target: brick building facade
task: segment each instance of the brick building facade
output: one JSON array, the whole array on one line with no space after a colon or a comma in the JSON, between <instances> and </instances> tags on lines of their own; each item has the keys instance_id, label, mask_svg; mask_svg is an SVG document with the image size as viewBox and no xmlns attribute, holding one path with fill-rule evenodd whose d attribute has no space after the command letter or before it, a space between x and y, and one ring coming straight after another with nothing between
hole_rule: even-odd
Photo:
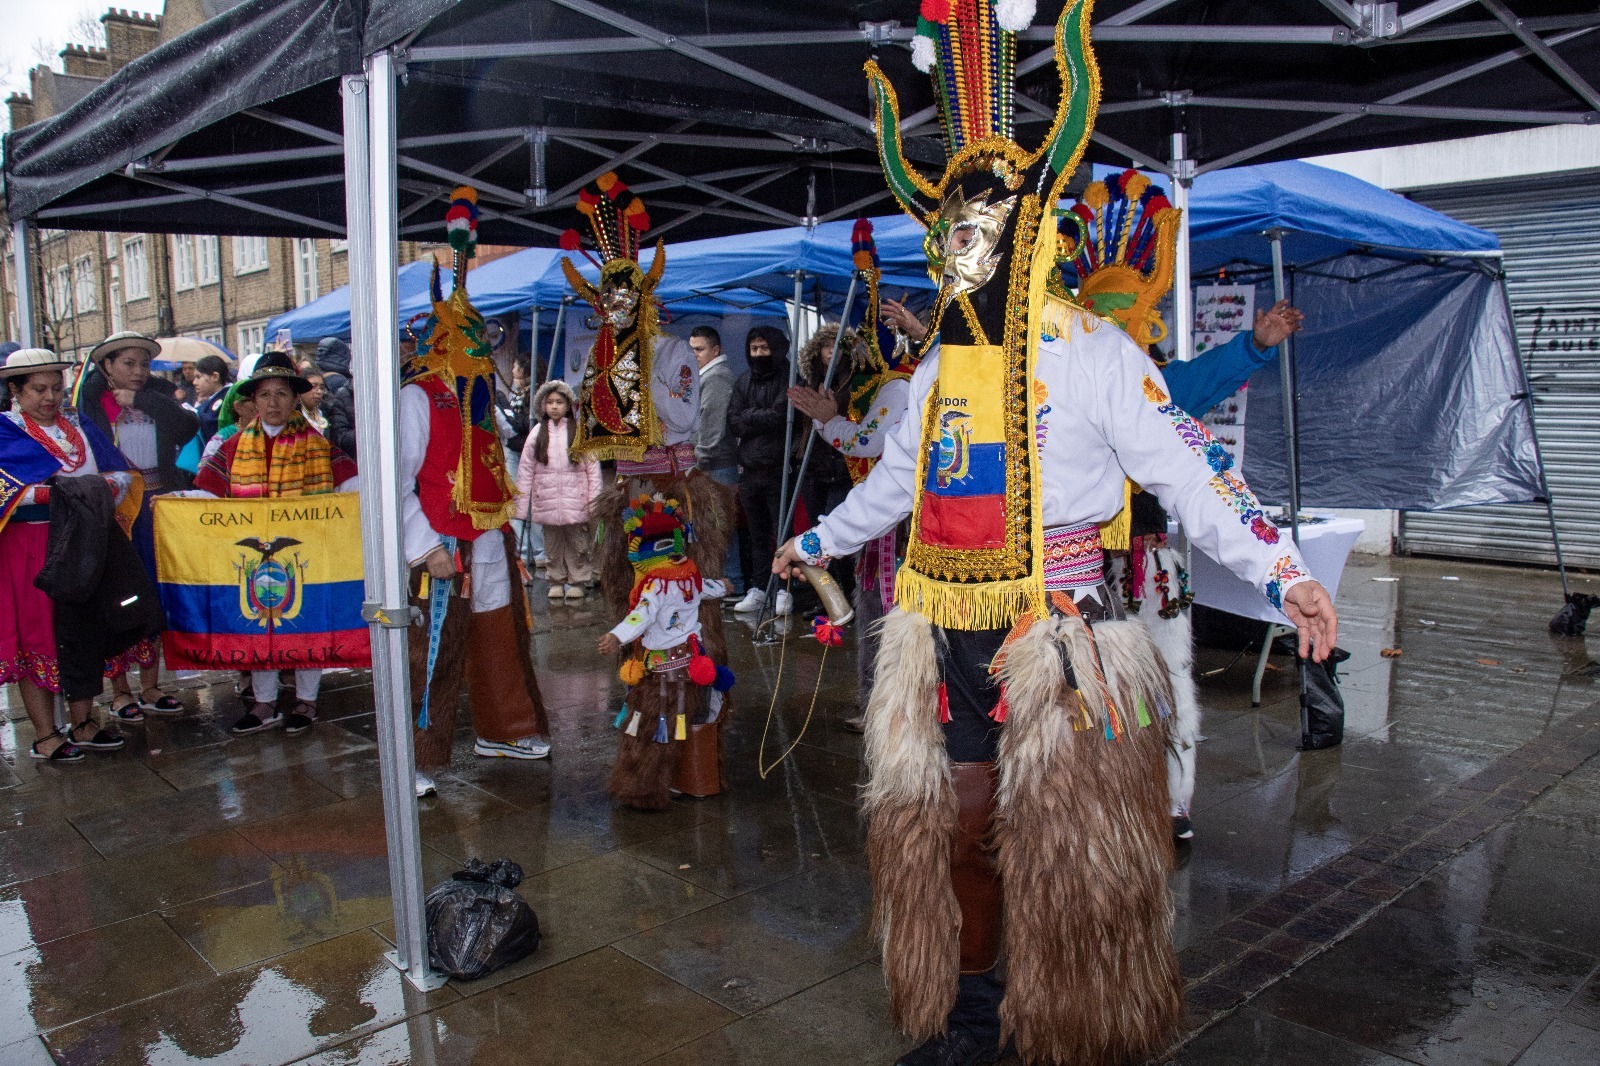
<instances>
[{"instance_id":1,"label":"brick building facade","mask_svg":"<svg viewBox=\"0 0 1600 1066\"><path fill-rule=\"evenodd\" d=\"M38 228L32 231L36 342L79 357L108 335L127 328L154 336L199 336L214 340L241 356L259 351L274 338L264 336L267 320L348 283L348 264L344 241L323 239L246 238L180 234L79 232ZM60 52L61 70L40 66L30 71L30 94L14 94L7 100L12 130L59 114L133 59L228 8L239 0L166 0L164 15L152 16L112 8L103 17L105 49L70 44ZM4 265L0 270L0 339L19 338L12 230L6 224ZM406 241L398 250L401 264L429 254L422 245ZM316 343L317 337L295 337L298 346Z\"/></svg>"}]
</instances>

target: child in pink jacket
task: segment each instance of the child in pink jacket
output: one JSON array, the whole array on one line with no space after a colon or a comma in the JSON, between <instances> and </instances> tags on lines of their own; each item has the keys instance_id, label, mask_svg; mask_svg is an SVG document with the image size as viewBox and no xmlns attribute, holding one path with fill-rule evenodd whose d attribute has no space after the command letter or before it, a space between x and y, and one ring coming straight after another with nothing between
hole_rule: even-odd
<instances>
[{"instance_id":1,"label":"child in pink jacket","mask_svg":"<svg viewBox=\"0 0 1600 1066\"><path fill-rule=\"evenodd\" d=\"M532 410L538 417L538 429L530 434L523 448L518 473L517 515L543 526L550 599L581 600L592 577L592 531L589 522L592 506L601 489L601 470L596 460L574 461L567 452L576 430L574 391L563 381L556 380L543 384L535 394Z\"/></svg>"}]
</instances>

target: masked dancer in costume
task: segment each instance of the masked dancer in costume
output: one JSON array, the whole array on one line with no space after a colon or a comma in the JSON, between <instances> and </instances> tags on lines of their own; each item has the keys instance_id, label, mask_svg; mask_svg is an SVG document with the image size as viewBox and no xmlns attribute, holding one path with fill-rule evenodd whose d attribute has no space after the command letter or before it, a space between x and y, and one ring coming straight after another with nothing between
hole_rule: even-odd
<instances>
[{"instance_id":1,"label":"masked dancer in costume","mask_svg":"<svg viewBox=\"0 0 1600 1066\"><path fill-rule=\"evenodd\" d=\"M1062 280L1076 280L1076 302L1119 325L1155 359L1168 331L1157 307L1172 286L1180 215L1160 187L1132 169L1090 184L1061 222L1060 257L1067 267ZM1201 713L1193 671L1191 596L1182 548L1169 543L1167 513L1152 495L1127 482L1127 506L1102 529L1102 545L1111 553L1111 585L1120 595L1125 610L1148 628L1168 667L1176 715L1169 729L1168 788L1174 838L1193 839L1191 811L1196 781L1196 747L1201 738ZM1257 369L1276 358L1276 345L1300 327L1301 315L1285 301L1256 316L1255 326L1191 360L1162 365L1173 404L1194 416L1201 416L1244 384Z\"/></svg>"},{"instance_id":2,"label":"masked dancer in costume","mask_svg":"<svg viewBox=\"0 0 1600 1066\"><path fill-rule=\"evenodd\" d=\"M840 357L853 371L846 394L836 397L826 390L796 385L789 390L790 403L813 419L814 432L844 457L853 486L863 482L884 450L884 442L906 414L911 379L918 362L917 348L905 332L892 328L883 316L879 288L881 268L870 220L858 218L852 233L853 264L866 287L865 309L854 331L846 331ZM857 714L843 723L850 730L861 733L873 684L878 647L878 622L894 603L894 577L905 544L906 524L900 523L891 531L867 543L856 557L854 603L858 677ZM812 374L810 363L827 361L837 327L823 326L801 352L800 372L809 379L826 373L825 365ZM890 300L898 322L910 315Z\"/></svg>"},{"instance_id":3,"label":"masked dancer in costume","mask_svg":"<svg viewBox=\"0 0 1600 1066\"><path fill-rule=\"evenodd\" d=\"M548 722L531 659L530 617L514 561L515 543L509 522L516 491L508 476L494 405L494 372L485 322L467 299L466 266L476 247L476 191L463 186L455 190L446 218L449 241L455 252L453 290L443 297L436 266L433 278L433 309L419 337L415 356L403 366L399 408L403 526L414 604L424 609L425 625L411 628L411 687L418 718L415 739L419 795L433 789L425 771L449 765L462 680L468 687L477 756L527 760L545 758L550 751Z\"/></svg>"},{"instance_id":4,"label":"masked dancer in costume","mask_svg":"<svg viewBox=\"0 0 1600 1066\"><path fill-rule=\"evenodd\" d=\"M643 236L650 224L644 203L612 172L580 193L578 209L587 219L600 259L583 252L600 269L598 283L591 283L565 258L562 265L575 292L595 310L597 334L584 371L574 457L616 461L616 483L596 500L594 514L600 528L599 560L602 590L619 621L636 612L641 574L627 526L638 498L661 497L682 505L683 543L678 550L705 581L720 589L734 506L732 492L695 469L694 437L699 405L698 365L687 343L662 334L654 292L665 267L664 247L659 241L649 270L638 263ZM618 754L607 790L624 805L647 810L666 809L674 792L705 797L721 791L720 732L730 706L727 699L698 701L682 728L662 728L665 716L630 731L631 714L618 716ZM719 601L707 594L695 601L704 654L717 663L727 661ZM582 251L580 233L569 229L560 242L567 251ZM731 672L717 684L732 684Z\"/></svg>"},{"instance_id":5,"label":"masked dancer in costume","mask_svg":"<svg viewBox=\"0 0 1600 1066\"><path fill-rule=\"evenodd\" d=\"M940 284L933 320L939 343L912 378L909 411L866 480L818 526L785 545L773 568L849 554L910 515L910 542L896 582L896 610L883 622L878 678L867 714L868 852L894 1023L925 1042L900 1060L910 1066L993 1063L1008 1040L1024 1062L1087 1065L1140 1062L1168 1046L1183 1019L1182 984L1171 940L1171 836L1164 758L1173 695L1160 654L1142 625L1115 619L1117 601L1104 585L1098 527L1122 508L1125 477L1137 480L1180 517L1192 542L1282 605L1301 628L1301 650L1324 656L1336 637L1333 605L1287 541L1252 525L1260 510L1244 482L1210 450L1208 434L1172 403L1159 370L1120 328L1047 292L1057 256L1054 208L1088 141L1098 102L1099 76L1089 45L1089 2L1068 0L1054 36L1061 102L1044 144L1031 153L1012 140L1014 36L1032 21L1031 2L926 3L912 56L932 71L951 162L936 184L916 172L901 153L896 96L875 63L869 63L882 161L895 198L926 225L930 272Z\"/></svg>"}]
</instances>

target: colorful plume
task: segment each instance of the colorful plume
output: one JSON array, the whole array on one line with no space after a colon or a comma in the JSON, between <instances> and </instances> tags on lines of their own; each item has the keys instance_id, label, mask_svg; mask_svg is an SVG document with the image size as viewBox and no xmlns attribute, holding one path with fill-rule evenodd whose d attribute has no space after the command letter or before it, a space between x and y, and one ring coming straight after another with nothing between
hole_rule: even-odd
<instances>
[{"instance_id":1,"label":"colorful plume","mask_svg":"<svg viewBox=\"0 0 1600 1066\"><path fill-rule=\"evenodd\" d=\"M462 186L453 191L450 205L445 216L448 243L453 249L469 258L473 256L477 241L477 226L479 215L476 190L468 186Z\"/></svg>"}]
</instances>

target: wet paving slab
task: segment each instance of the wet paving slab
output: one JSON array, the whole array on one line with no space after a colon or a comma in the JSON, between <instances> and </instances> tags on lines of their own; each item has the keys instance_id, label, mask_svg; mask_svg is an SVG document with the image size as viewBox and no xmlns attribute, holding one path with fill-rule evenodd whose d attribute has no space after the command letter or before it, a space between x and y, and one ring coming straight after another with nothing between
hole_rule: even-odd
<instances>
[{"instance_id":1,"label":"wet paving slab","mask_svg":"<svg viewBox=\"0 0 1600 1066\"><path fill-rule=\"evenodd\" d=\"M553 759L535 764L473 758L466 715L437 795L419 803L425 880L433 885L470 858L513 858L545 936L534 956L483 979L419 994L382 957L394 939L370 682L362 671L329 674L317 726L304 737L228 735L239 706L230 674L168 678L186 713L130 730L128 750L74 767L41 766L26 758L32 732L15 705L0 729L0 1063L433 1063L887 1064L908 1045L891 1027L873 940L858 797L862 739L841 726L855 706L853 641L826 652L808 639L754 647L750 627L729 613L730 663L741 678L725 741L728 793L654 814L615 809L605 793L620 683L590 650L605 621L598 598L551 607L535 584L535 657L552 723ZM1552 574L1456 563L1353 558L1341 594L1347 744L1336 750L1301 754L1293 661L1274 656L1259 708L1250 703L1251 653L1205 648L1198 654L1205 719L1192 845L1181 848L1171 881L1191 1025L1172 1063L1472 1063L1547 1066L1600 1062L1600 936L1591 915L1600 859L1600 698L1587 645L1544 632L1559 598Z\"/></svg>"}]
</instances>

